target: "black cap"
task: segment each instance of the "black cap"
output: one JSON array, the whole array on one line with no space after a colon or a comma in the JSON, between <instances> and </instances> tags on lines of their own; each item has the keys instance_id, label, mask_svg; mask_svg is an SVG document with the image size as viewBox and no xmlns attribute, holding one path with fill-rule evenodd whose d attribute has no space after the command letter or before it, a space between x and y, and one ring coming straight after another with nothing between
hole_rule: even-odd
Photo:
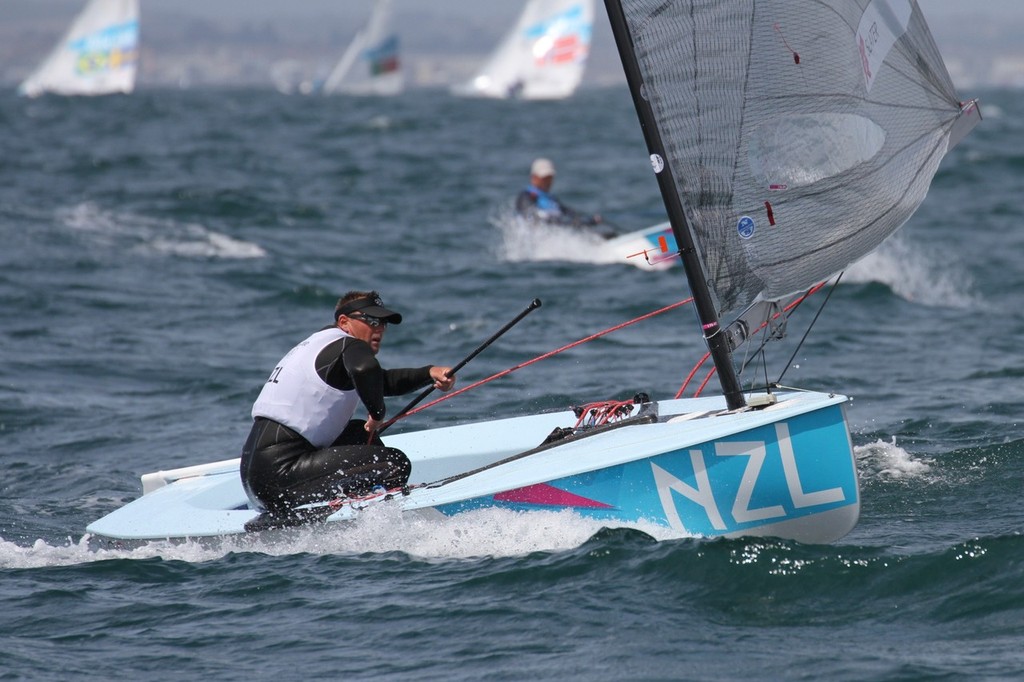
<instances>
[{"instance_id":1,"label":"black cap","mask_svg":"<svg viewBox=\"0 0 1024 682\"><path fill-rule=\"evenodd\" d=\"M342 315L349 315L355 312L359 312L368 316L379 318L391 324L400 324L402 320L402 315L385 307L380 296L375 294L370 296L354 299L337 306L335 310L335 318L336 322Z\"/></svg>"}]
</instances>

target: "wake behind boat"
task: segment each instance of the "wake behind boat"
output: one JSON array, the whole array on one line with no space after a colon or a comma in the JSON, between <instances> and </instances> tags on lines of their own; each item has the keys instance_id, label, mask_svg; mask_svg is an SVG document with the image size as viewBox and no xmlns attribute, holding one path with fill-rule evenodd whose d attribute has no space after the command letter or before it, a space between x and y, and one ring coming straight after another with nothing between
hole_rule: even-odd
<instances>
[{"instance_id":1,"label":"wake behind boat","mask_svg":"<svg viewBox=\"0 0 1024 682\"><path fill-rule=\"evenodd\" d=\"M30 97L36 97L46 93L62 95L98 95L118 93L131 93L134 89L138 62L139 12L138 0L91 0L74 21L67 33L43 62L18 88L19 94Z\"/></svg>"},{"instance_id":2,"label":"wake behind boat","mask_svg":"<svg viewBox=\"0 0 1024 682\"><path fill-rule=\"evenodd\" d=\"M631 232L619 233L613 224L607 222L597 226L580 226L552 225L531 220L510 209L497 211L489 220L500 233L502 238L501 255L507 260L515 262L530 261L553 261L616 265L628 264L643 270L664 270L679 264L678 247L669 222L662 222Z\"/></svg>"},{"instance_id":3,"label":"wake behind boat","mask_svg":"<svg viewBox=\"0 0 1024 682\"><path fill-rule=\"evenodd\" d=\"M402 449L412 461L411 489L359 500L340 500L297 515L332 522L355 518L362 504L395 504L405 511L448 515L485 507L571 511L611 526L657 526L670 537L767 535L807 542L832 542L852 530L859 516L860 496L843 395L754 385L766 364L743 386L732 354L737 348L783 335L788 304L865 255L903 224L920 205L943 156L980 118L974 102L960 103L915 0L801 0L714 2L703 0L606 0L610 20L699 320L723 395L652 402L639 392L632 401L601 401L573 410L481 422L388 436L387 444ZM242 491L236 461L143 475L143 496L88 526L89 532L105 537L142 540L241 533L257 516ZM766 362L760 346L749 354Z\"/></svg>"}]
</instances>

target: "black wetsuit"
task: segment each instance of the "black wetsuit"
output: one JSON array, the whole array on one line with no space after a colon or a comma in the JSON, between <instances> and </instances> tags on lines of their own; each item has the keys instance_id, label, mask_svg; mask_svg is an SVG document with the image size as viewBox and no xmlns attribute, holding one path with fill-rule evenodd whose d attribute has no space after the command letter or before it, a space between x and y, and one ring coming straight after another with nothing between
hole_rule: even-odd
<instances>
[{"instance_id":1,"label":"black wetsuit","mask_svg":"<svg viewBox=\"0 0 1024 682\"><path fill-rule=\"evenodd\" d=\"M270 512L283 512L308 502L332 499L340 495L358 495L368 492L378 484L390 488L405 486L411 472L411 462L400 450L384 446L378 437L369 443L364 419L352 419L331 446L318 449L297 432L271 419L257 417L242 451L240 469L243 486L251 501ZM384 396L402 394L431 384L430 367L383 370L377 362L369 343L347 336L329 344L317 355L316 373L329 385L340 390L355 389L370 415L379 420L385 416Z\"/></svg>"}]
</instances>

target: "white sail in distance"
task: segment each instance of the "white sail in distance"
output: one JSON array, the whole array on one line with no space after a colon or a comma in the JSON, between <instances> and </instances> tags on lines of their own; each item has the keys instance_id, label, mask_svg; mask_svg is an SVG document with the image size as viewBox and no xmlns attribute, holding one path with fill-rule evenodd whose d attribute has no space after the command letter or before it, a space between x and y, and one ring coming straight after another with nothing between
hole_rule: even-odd
<instances>
[{"instance_id":1,"label":"white sail in distance","mask_svg":"<svg viewBox=\"0 0 1024 682\"><path fill-rule=\"evenodd\" d=\"M355 37L323 84L322 94L345 94L390 96L400 94L404 88L404 78L401 68L398 37L391 27L391 0L377 0L368 23Z\"/></svg>"},{"instance_id":2,"label":"white sail in distance","mask_svg":"<svg viewBox=\"0 0 1024 682\"><path fill-rule=\"evenodd\" d=\"M452 88L453 94L460 96L502 98L516 97L524 99L561 99L571 96L581 82L590 48L594 15L593 0L528 0L514 28L502 41L479 72L468 82Z\"/></svg>"},{"instance_id":3,"label":"white sail in distance","mask_svg":"<svg viewBox=\"0 0 1024 682\"><path fill-rule=\"evenodd\" d=\"M664 149L651 157L657 174L669 168L672 186L661 193L681 203L719 312L733 311L759 300L780 300L830 277L874 249L908 219L924 199L940 162L955 141L980 118L977 106L958 97L916 0L621 0L640 74L643 99L650 103Z\"/></svg>"},{"instance_id":4,"label":"white sail in distance","mask_svg":"<svg viewBox=\"0 0 1024 682\"><path fill-rule=\"evenodd\" d=\"M34 97L47 93L63 95L97 95L132 92L135 85L139 48L139 0L90 0L68 31L45 60L18 88L19 94Z\"/></svg>"}]
</instances>

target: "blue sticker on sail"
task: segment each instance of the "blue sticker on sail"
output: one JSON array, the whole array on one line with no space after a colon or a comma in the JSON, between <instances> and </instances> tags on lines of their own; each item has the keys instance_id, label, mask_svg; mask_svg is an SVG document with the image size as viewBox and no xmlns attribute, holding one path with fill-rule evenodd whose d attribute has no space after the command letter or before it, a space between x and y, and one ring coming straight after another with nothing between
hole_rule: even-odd
<instances>
[{"instance_id":1,"label":"blue sticker on sail","mask_svg":"<svg viewBox=\"0 0 1024 682\"><path fill-rule=\"evenodd\" d=\"M737 226L737 229L740 237L744 239L749 239L753 236L756 227L755 222L750 216L744 216L739 219Z\"/></svg>"}]
</instances>

